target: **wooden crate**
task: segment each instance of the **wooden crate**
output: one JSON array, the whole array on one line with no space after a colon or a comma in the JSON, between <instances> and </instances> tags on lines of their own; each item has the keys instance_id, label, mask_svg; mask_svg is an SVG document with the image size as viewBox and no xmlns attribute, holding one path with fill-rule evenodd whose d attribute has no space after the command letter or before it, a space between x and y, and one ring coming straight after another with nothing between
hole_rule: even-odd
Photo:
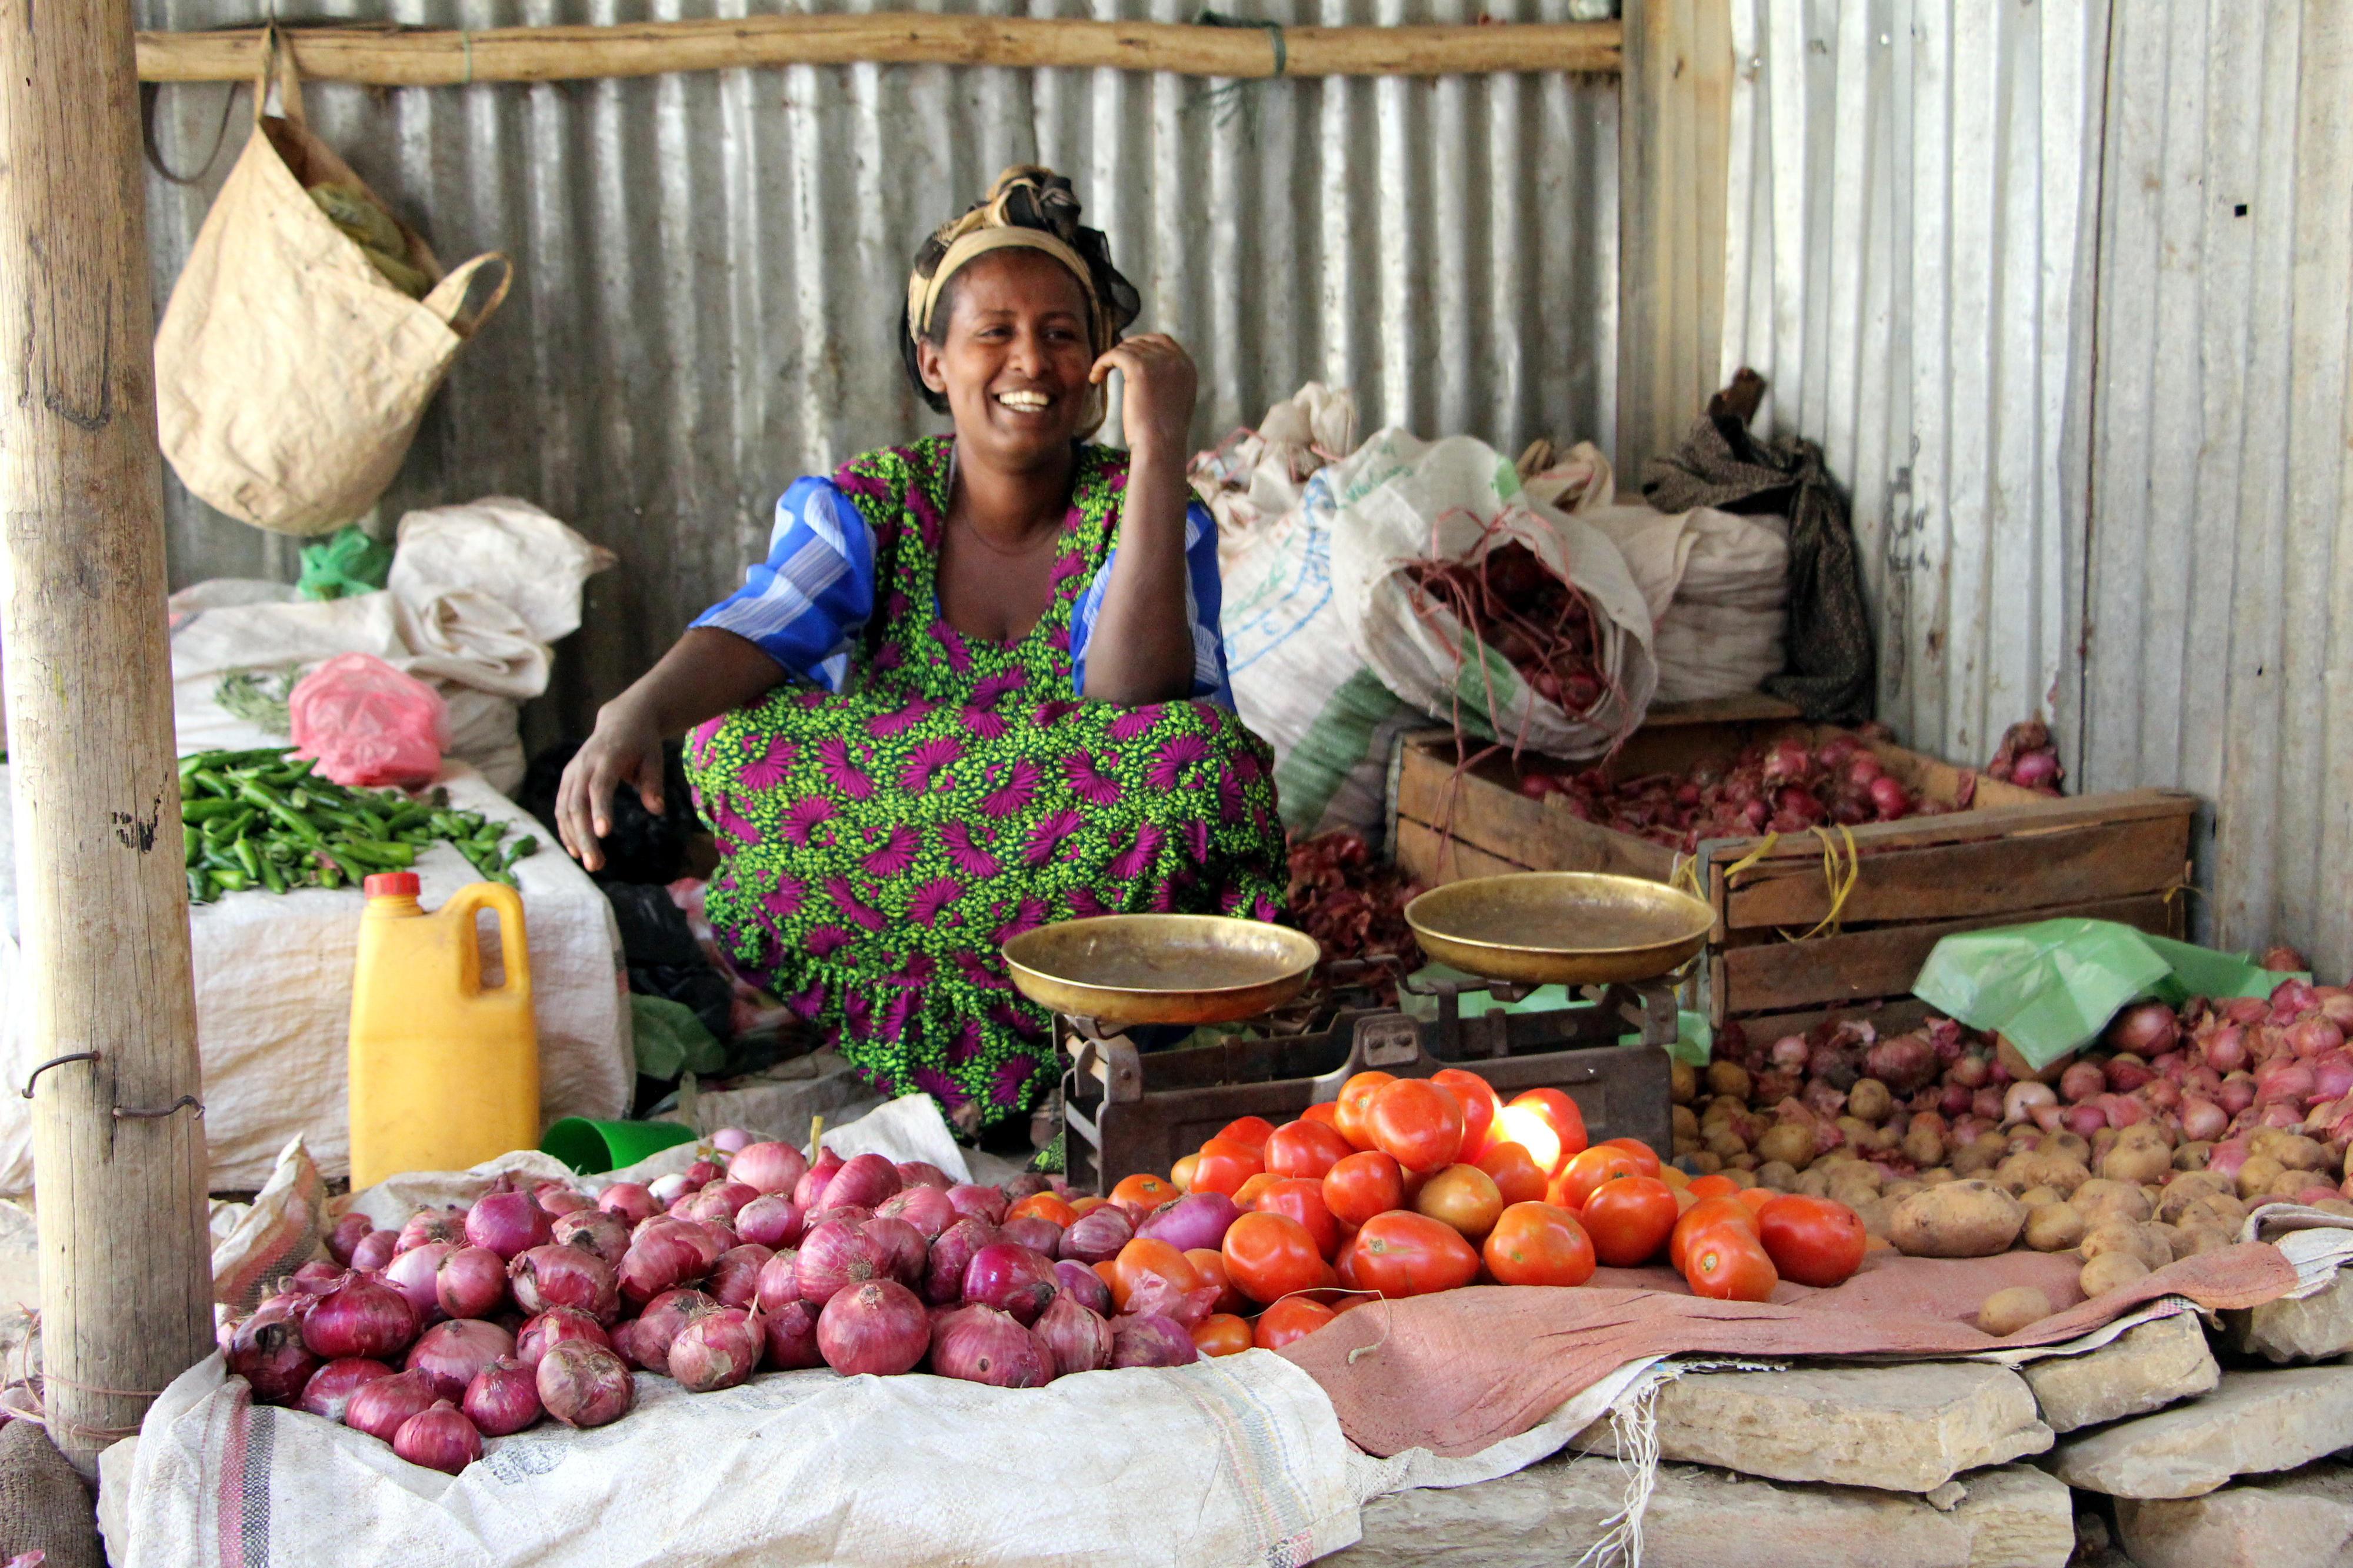
<instances>
[{"instance_id":1,"label":"wooden crate","mask_svg":"<svg viewBox=\"0 0 2353 1568\"><path fill-rule=\"evenodd\" d=\"M1905 996L1935 942L1948 933L2064 915L2087 915L2179 936L2195 796L2160 789L2057 799L1978 777L1968 810L1852 828L1861 869L1832 931L1809 936L1832 908L1820 837L1784 835L1772 852L1728 880L1726 869L1762 847L1761 838L1713 839L1699 847L1698 879L1718 916L1698 977L1704 1009L1718 1026L1730 1017L1802 1014ZM1516 768L1502 754L1461 770L1451 736L1436 733L1409 738L1399 760L1390 837L1398 864L1427 885L1524 869L1605 871L1667 880L1679 858L1672 849L1575 817L1557 795L1532 801L1518 792ZM1674 771L1792 732L1816 745L1831 732L1739 703L1689 707L1644 725L1604 770L1613 779ZM1951 805L1969 781L1963 770L1884 742L1873 745L1885 770L1916 795Z\"/></svg>"}]
</instances>

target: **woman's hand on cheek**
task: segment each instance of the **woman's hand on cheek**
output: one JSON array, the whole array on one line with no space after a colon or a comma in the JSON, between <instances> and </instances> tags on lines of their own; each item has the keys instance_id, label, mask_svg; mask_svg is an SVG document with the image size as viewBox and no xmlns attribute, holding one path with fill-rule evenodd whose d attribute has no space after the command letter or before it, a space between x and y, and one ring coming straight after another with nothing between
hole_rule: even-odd
<instances>
[{"instance_id":1,"label":"woman's hand on cheek","mask_svg":"<svg viewBox=\"0 0 2353 1568\"><path fill-rule=\"evenodd\" d=\"M1091 369L1090 382L1101 385L1113 368L1123 372L1123 426L1130 451L1137 458L1184 462L1198 380L1194 363L1181 345L1166 334L1148 333L1122 342L1102 355Z\"/></svg>"}]
</instances>

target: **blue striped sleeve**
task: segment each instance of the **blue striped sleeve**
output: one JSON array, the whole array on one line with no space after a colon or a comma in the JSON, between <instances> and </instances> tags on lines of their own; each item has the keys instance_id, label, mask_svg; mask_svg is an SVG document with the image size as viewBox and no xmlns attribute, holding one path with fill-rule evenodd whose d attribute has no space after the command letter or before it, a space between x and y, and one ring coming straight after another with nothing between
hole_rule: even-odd
<instances>
[{"instance_id":1,"label":"blue striped sleeve","mask_svg":"<svg viewBox=\"0 0 2353 1568\"><path fill-rule=\"evenodd\" d=\"M700 616L691 625L728 630L754 643L787 671L838 692L846 676L849 654L873 612L875 597L874 546L871 526L829 480L818 477L797 479L778 500L766 561L749 567L744 586Z\"/></svg>"},{"instance_id":2,"label":"blue striped sleeve","mask_svg":"<svg viewBox=\"0 0 2353 1568\"><path fill-rule=\"evenodd\" d=\"M1216 523L1207 509L1197 501L1188 505L1186 519L1187 614L1192 631L1194 667L1191 698L1209 700L1229 710L1234 706L1219 620L1222 593L1218 560ZM1074 610L1071 637L1074 690L1083 696L1087 651L1118 552L1113 547Z\"/></svg>"}]
</instances>

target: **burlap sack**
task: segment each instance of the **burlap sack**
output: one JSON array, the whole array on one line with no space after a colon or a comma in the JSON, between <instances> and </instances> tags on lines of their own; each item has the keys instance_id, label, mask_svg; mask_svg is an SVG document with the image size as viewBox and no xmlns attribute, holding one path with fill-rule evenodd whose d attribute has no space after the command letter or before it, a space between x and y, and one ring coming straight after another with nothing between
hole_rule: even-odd
<instances>
[{"instance_id":1,"label":"burlap sack","mask_svg":"<svg viewBox=\"0 0 2353 1568\"><path fill-rule=\"evenodd\" d=\"M34 1551L45 1552L44 1568L104 1568L93 1501L86 1485L37 1423L17 1420L0 1425L0 1563Z\"/></svg>"},{"instance_id":2,"label":"burlap sack","mask_svg":"<svg viewBox=\"0 0 2353 1568\"><path fill-rule=\"evenodd\" d=\"M459 348L501 303L513 275L504 255L485 252L446 274L421 237L400 225L409 263L433 285L420 300L394 287L305 193L311 184L365 184L304 123L299 81L273 29L255 92L256 129L203 225L156 332L156 373L162 447L188 489L218 510L257 526L300 536L328 531L364 514L394 479L428 402ZM502 271L496 291L470 314L463 309L474 275L494 262ZM264 113L273 73L280 88L280 115Z\"/></svg>"}]
</instances>

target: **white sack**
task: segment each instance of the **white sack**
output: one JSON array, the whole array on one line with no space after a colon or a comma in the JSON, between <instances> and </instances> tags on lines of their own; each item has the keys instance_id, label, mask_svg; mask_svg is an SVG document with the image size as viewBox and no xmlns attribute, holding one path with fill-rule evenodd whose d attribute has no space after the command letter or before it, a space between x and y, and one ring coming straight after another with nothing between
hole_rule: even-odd
<instances>
[{"instance_id":1,"label":"white sack","mask_svg":"<svg viewBox=\"0 0 2353 1568\"><path fill-rule=\"evenodd\" d=\"M1657 701L1694 701L1751 692L1782 668L1788 552L1788 522L1777 516L1745 516L1707 508L1668 515L1646 507L1599 506L1579 513L1581 519L1611 536L1651 611L1660 675Z\"/></svg>"},{"instance_id":2,"label":"white sack","mask_svg":"<svg viewBox=\"0 0 2353 1568\"><path fill-rule=\"evenodd\" d=\"M1198 455L1187 468L1195 490L1219 522L1220 565L1231 570L1230 556L1256 533L1300 505L1307 480L1326 463L1354 450L1356 410L1353 393L1310 381L1291 397L1271 405L1257 429L1238 431L1217 448Z\"/></svg>"}]
</instances>

